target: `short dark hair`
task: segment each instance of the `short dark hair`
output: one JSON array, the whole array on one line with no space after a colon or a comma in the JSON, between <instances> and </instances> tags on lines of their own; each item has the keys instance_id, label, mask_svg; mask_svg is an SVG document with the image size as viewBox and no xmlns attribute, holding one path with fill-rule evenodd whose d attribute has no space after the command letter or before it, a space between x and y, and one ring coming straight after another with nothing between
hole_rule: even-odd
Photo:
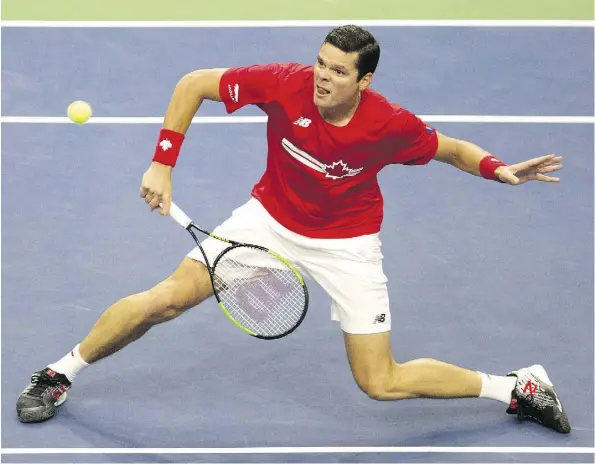
<instances>
[{"instance_id":1,"label":"short dark hair","mask_svg":"<svg viewBox=\"0 0 595 464\"><path fill-rule=\"evenodd\" d=\"M358 81L368 73L374 73L378 64L380 56L380 46L372 34L368 31L356 25L344 25L331 30L323 41L330 44L346 53L354 52L358 52L358 58L356 62L356 67L358 70Z\"/></svg>"}]
</instances>

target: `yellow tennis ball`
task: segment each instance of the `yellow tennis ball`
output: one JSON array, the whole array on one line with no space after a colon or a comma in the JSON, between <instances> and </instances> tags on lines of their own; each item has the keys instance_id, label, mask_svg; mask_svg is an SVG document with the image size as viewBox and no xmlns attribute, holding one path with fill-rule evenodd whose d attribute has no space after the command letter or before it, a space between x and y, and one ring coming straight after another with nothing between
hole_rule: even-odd
<instances>
[{"instance_id":1,"label":"yellow tennis ball","mask_svg":"<svg viewBox=\"0 0 595 464\"><path fill-rule=\"evenodd\" d=\"M91 106L87 103L83 101L74 101L68 106L67 113L68 117L74 122L78 124L82 124L88 121L92 115L92 111Z\"/></svg>"}]
</instances>

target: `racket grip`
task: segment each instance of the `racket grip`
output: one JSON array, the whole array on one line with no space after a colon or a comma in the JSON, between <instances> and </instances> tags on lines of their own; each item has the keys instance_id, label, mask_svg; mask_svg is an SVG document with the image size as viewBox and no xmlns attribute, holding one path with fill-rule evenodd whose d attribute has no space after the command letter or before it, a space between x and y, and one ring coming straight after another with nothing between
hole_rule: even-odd
<instances>
[{"instance_id":1,"label":"racket grip","mask_svg":"<svg viewBox=\"0 0 595 464\"><path fill-rule=\"evenodd\" d=\"M170 207L169 215L180 225L186 229L190 225L192 221L172 200Z\"/></svg>"}]
</instances>

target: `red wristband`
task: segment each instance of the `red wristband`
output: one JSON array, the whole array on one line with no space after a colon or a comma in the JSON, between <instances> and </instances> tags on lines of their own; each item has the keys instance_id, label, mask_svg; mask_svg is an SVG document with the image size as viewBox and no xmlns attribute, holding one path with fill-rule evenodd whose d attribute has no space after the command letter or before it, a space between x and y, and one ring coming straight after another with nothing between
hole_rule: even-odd
<instances>
[{"instance_id":1,"label":"red wristband","mask_svg":"<svg viewBox=\"0 0 595 464\"><path fill-rule=\"evenodd\" d=\"M161 129L155 151L153 160L162 164L174 167L180 151L185 135L168 129Z\"/></svg>"},{"instance_id":2,"label":"red wristband","mask_svg":"<svg viewBox=\"0 0 595 464\"><path fill-rule=\"evenodd\" d=\"M481 176L487 179L502 182L495 174L496 169L501 166L508 166L501 161L490 155L481 159L479 166Z\"/></svg>"}]
</instances>

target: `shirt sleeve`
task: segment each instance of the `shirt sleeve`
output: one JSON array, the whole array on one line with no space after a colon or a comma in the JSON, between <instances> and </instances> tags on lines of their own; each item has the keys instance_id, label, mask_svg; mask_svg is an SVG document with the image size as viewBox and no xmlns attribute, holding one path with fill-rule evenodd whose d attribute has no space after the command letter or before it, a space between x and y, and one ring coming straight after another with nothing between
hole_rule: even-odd
<instances>
[{"instance_id":1,"label":"shirt sleeve","mask_svg":"<svg viewBox=\"0 0 595 464\"><path fill-rule=\"evenodd\" d=\"M245 106L251 104L265 104L275 100L278 96L280 89L283 88L283 82L287 80L294 70L298 65L296 63L284 64L275 64L257 65L229 68L223 75L220 81L219 88L220 95L228 113L232 113Z\"/></svg>"},{"instance_id":2,"label":"shirt sleeve","mask_svg":"<svg viewBox=\"0 0 595 464\"><path fill-rule=\"evenodd\" d=\"M436 154L438 147L438 137L435 129L425 124L422 120L412 113L399 107L396 111L391 124L389 140L391 144L390 153L391 151L390 164L419 165L424 165L430 162Z\"/></svg>"}]
</instances>

